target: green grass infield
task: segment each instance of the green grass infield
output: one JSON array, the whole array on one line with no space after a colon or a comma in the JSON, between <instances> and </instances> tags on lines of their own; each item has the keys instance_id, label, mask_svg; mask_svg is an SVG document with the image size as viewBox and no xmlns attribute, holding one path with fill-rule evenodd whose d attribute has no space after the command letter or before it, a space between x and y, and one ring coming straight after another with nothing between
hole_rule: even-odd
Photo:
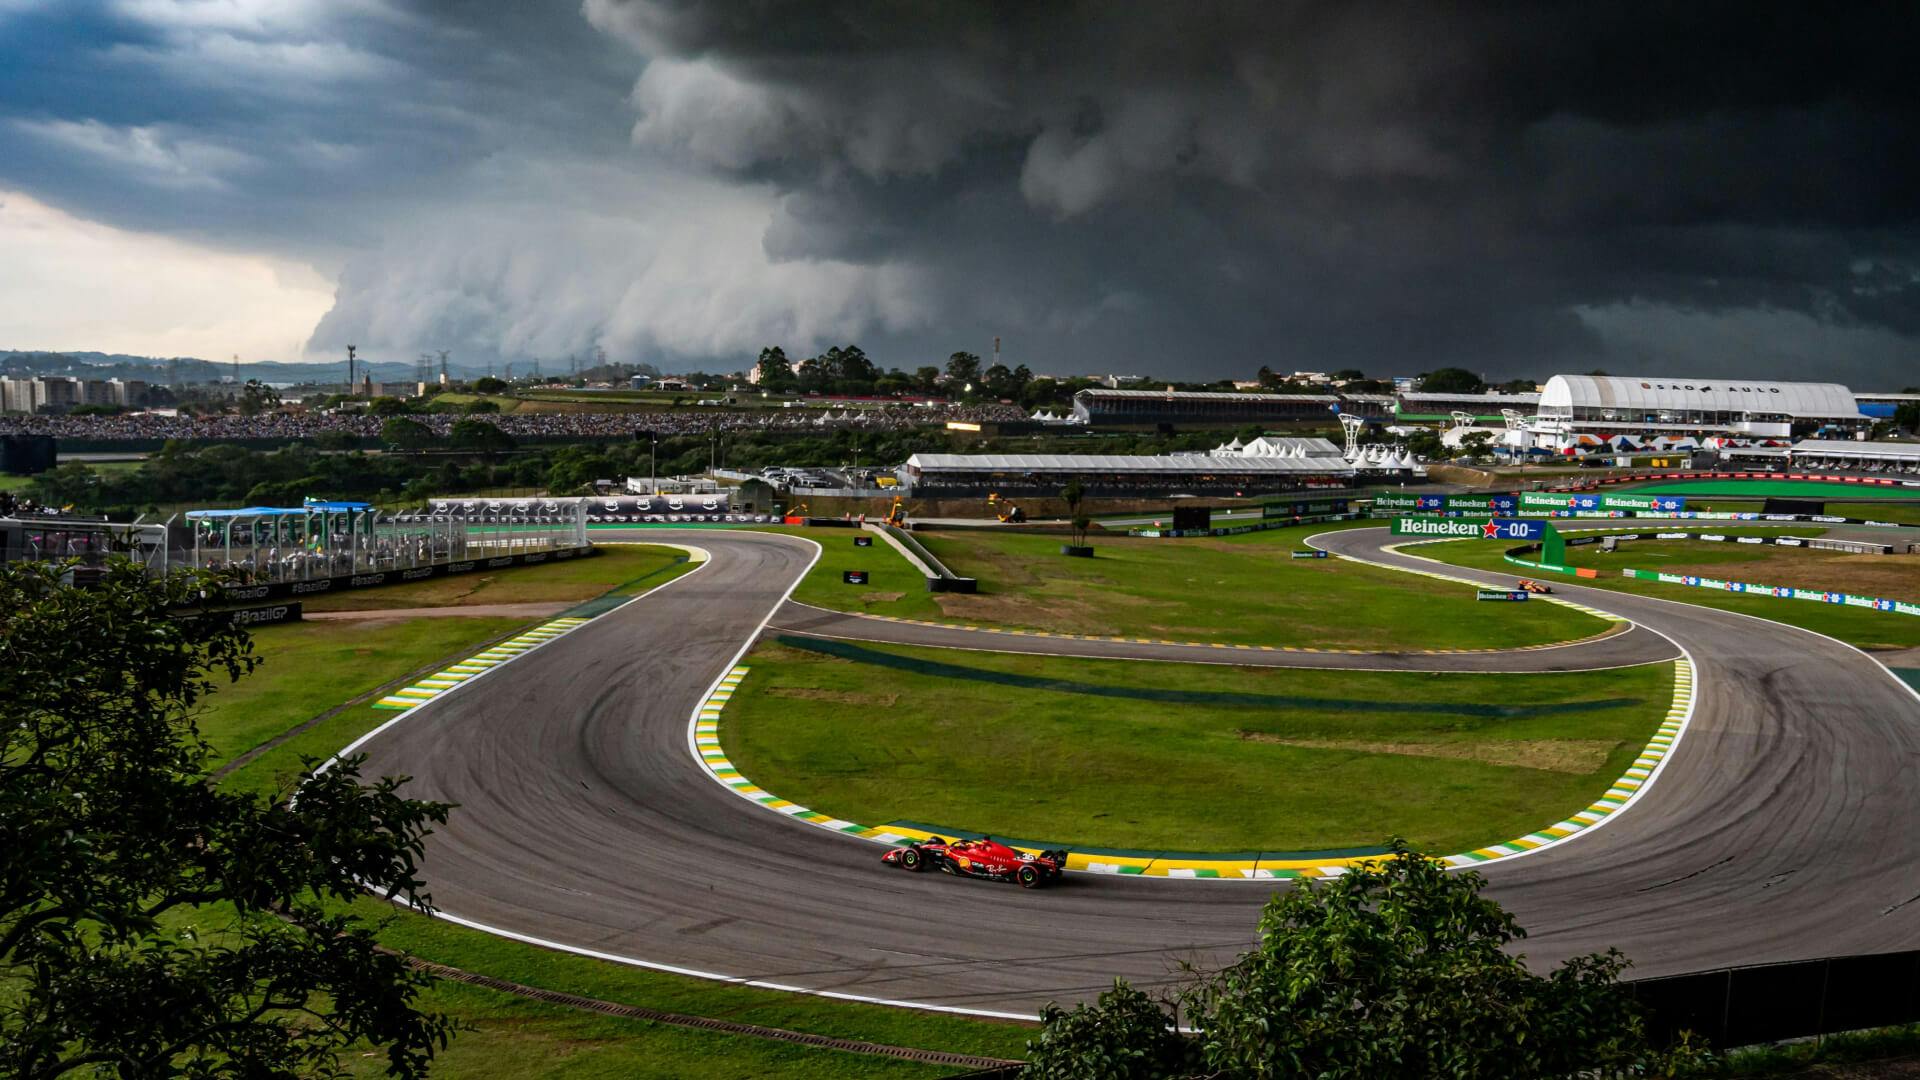
<instances>
[{"instance_id":1,"label":"green grass infield","mask_svg":"<svg viewBox=\"0 0 1920 1080\"><path fill-rule=\"evenodd\" d=\"M1671 705L1672 669L1669 663L1575 674L1413 674L1127 663L782 638L759 647L747 662L752 671L723 713L720 737L730 759L757 786L821 812L871 826L902 820L1085 847L1203 852L1308 852L1371 846L1398 834L1436 855L1454 853L1524 835L1576 812L1605 792L1643 748Z\"/></svg>"},{"instance_id":2,"label":"green grass infield","mask_svg":"<svg viewBox=\"0 0 1920 1080\"><path fill-rule=\"evenodd\" d=\"M1510 648L1582 639L1608 630L1607 621L1555 604L1479 605L1471 588L1332 558L1292 559L1308 537L1344 526L1314 525L1230 537L1167 539L1097 537L1092 559L1070 558L1058 553L1065 536L994 530L929 530L915 535L957 574L978 578L978 594L928 593L924 577L878 537L872 547L855 547L853 529L790 529L822 543L823 558L793 594L796 601L832 609L953 623L1104 636L1361 650ZM844 585L843 570L868 570L867 585Z\"/></svg>"}]
</instances>

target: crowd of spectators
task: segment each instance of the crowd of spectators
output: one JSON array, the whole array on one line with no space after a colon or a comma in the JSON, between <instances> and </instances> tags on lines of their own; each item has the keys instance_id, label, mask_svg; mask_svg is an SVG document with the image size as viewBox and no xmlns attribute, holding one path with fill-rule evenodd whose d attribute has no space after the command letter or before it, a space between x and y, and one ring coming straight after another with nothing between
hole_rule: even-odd
<instances>
[{"instance_id":1,"label":"crowd of spectators","mask_svg":"<svg viewBox=\"0 0 1920 1080\"><path fill-rule=\"evenodd\" d=\"M655 412L489 414L471 418L449 413L416 414L408 416L444 437L459 419L479 419L516 438L629 437L651 431L663 436L745 432L799 432L846 428L877 431L898 431L947 422L1017 422L1027 418L1018 407L996 404L832 410L766 408L731 411L674 410ZM252 416L228 415L201 417L129 413L112 415L0 417L0 433L93 439L270 439L307 438L331 432L367 438L378 437L387 418L356 413L286 412L274 411Z\"/></svg>"}]
</instances>

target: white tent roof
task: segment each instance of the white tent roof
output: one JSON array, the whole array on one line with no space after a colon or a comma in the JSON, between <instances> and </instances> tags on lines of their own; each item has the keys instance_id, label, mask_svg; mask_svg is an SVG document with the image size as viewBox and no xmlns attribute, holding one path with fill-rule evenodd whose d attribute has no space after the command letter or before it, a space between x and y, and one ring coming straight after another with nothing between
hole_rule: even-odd
<instances>
[{"instance_id":1,"label":"white tent roof","mask_svg":"<svg viewBox=\"0 0 1920 1080\"><path fill-rule=\"evenodd\" d=\"M1573 375L1553 375L1539 398L1540 411L1578 407L1621 409L1630 412L1695 411L1775 413L1798 417L1859 419L1860 413L1852 393L1843 385L1827 383L1763 382L1741 379L1685 379Z\"/></svg>"}]
</instances>

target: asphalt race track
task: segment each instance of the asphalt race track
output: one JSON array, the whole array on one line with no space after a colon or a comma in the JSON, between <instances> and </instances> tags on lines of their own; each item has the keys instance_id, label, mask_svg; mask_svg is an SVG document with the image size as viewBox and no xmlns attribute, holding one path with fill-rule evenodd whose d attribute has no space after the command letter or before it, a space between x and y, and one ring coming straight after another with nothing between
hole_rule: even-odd
<instances>
[{"instance_id":1,"label":"asphalt race track","mask_svg":"<svg viewBox=\"0 0 1920 1080\"><path fill-rule=\"evenodd\" d=\"M373 774L409 774L408 795L459 802L450 824L430 838L425 871L437 906L463 921L601 955L843 995L1030 1016L1045 1001L1093 996L1119 974L1145 985L1175 977L1181 960L1218 963L1250 944L1257 908L1275 885L1073 875L1061 887L1039 891L882 868L879 845L800 824L746 802L709 778L689 753L688 724L694 708L771 614L782 624L831 613L781 604L816 553L810 541L773 534L647 531L630 539L698 545L714 556L705 567L422 706L362 745ZM1570 842L1482 868L1499 896L1533 932L1525 951L1540 962L1618 945L1645 976L1718 966L1920 947L1920 834L1913 817L1920 784L1920 699L1861 652L1805 631L1708 609L1554 582L1556 591L1633 620L1684 648L1696 663L1697 710L1656 785L1624 812ZM1369 562L1432 568L1409 555L1385 552L1385 528L1324 533L1313 542ZM887 623L887 640L956 645L933 628ZM1445 655L1449 670L1502 670L1510 655ZM1646 639L1639 633L1520 655L1545 656ZM1070 643L984 634L989 649ZM1233 659L1317 661L1316 654L1233 654ZM1450 568L1446 572L1508 586L1511 576Z\"/></svg>"}]
</instances>

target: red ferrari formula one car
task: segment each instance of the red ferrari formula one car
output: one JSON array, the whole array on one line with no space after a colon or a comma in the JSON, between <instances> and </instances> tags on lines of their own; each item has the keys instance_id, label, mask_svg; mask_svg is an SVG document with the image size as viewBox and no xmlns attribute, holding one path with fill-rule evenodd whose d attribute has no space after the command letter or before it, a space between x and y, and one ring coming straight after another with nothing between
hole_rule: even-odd
<instances>
[{"instance_id":1,"label":"red ferrari formula one car","mask_svg":"<svg viewBox=\"0 0 1920 1080\"><path fill-rule=\"evenodd\" d=\"M916 872L936 868L952 874L1015 882L1025 888L1038 888L1059 878L1067 862L1066 850L1045 851L1038 856L1011 848L988 837L975 840L949 840L933 837L923 841L915 841L889 851L883 857L883 862Z\"/></svg>"},{"instance_id":2,"label":"red ferrari formula one car","mask_svg":"<svg viewBox=\"0 0 1920 1080\"><path fill-rule=\"evenodd\" d=\"M1552 590L1549 585L1529 579L1520 579L1516 585L1520 590L1537 594L1551 594Z\"/></svg>"}]
</instances>

